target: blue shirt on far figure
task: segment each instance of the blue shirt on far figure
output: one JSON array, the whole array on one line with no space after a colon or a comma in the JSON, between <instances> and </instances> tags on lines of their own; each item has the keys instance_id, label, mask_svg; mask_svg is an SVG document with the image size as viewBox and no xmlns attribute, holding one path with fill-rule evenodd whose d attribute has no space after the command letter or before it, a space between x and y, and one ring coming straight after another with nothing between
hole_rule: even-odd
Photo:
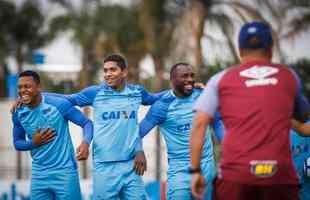
<instances>
[{"instance_id":1,"label":"blue shirt on far figure","mask_svg":"<svg viewBox=\"0 0 310 200\"><path fill-rule=\"evenodd\" d=\"M81 92L67 96L67 97L74 105L83 106L93 106L94 126L93 157L95 163L117 161L124 161L132 159L137 151L142 150L142 144L139 135L139 129L137 115L140 105L152 105L161 95L160 93L156 94L149 94L142 86L138 85L126 84L124 88L120 91L116 91L103 82L102 84L88 87L82 90Z\"/></svg>"},{"instance_id":2,"label":"blue shirt on far figure","mask_svg":"<svg viewBox=\"0 0 310 200\"><path fill-rule=\"evenodd\" d=\"M42 96L42 102L37 107L31 108L25 105L17 109L12 118L14 127L13 128L13 136L15 148L20 151L31 151L32 163L32 170L33 174L41 174L47 170L77 169L75 158L74 151L69 131L68 120L78 125L83 128L84 136L84 142L90 144L93 136L93 123L87 118L66 99L43 93ZM39 146L35 146L32 142L33 134L39 129L43 130L48 128L55 129L55 138L49 143Z\"/></svg>"},{"instance_id":3,"label":"blue shirt on far figure","mask_svg":"<svg viewBox=\"0 0 310 200\"><path fill-rule=\"evenodd\" d=\"M292 157L298 174L300 179L301 188L300 193L300 199L302 200L306 200L310 199L310 177L307 176L304 172L304 163L306 159L310 157L310 138L308 137L303 137L299 135L293 130L291 130L291 136L290 134L291 142L291 147ZM310 124L310 121L306 122Z\"/></svg>"},{"instance_id":4,"label":"blue shirt on far figure","mask_svg":"<svg viewBox=\"0 0 310 200\"><path fill-rule=\"evenodd\" d=\"M172 189L180 189L189 188L190 176L186 177L177 175L179 172L187 174L190 166L190 156L189 147L190 133L192 124L192 120L195 113L193 110L194 103L201 93L200 89L194 89L192 94L188 97L183 98L179 98L175 96L172 90L167 92L156 102L152 105L145 117L140 124L140 134L141 138L150 132L151 129L158 125L161 134L164 138L167 148L169 169L168 170L168 185L170 177L179 177L178 179L173 178L173 182L179 182L176 184L171 183L176 187L181 187ZM213 146L209 127L208 127L203 148L201 165L203 170L205 164L212 162L214 167L214 172L208 172L214 174L209 177L215 176L216 172L213 153Z\"/></svg>"}]
</instances>

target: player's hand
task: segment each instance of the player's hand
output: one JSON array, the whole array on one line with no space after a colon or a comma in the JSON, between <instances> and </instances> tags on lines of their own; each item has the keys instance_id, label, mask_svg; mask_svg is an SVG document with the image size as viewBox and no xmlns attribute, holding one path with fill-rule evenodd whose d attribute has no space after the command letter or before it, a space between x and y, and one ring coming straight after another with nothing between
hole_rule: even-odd
<instances>
[{"instance_id":1,"label":"player's hand","mask_svg":"<svg viewBox=\"0 0 310 200\"><path fill-rule=\"evenodd\" d=\"M195 82L194 84L194 88L203 89L205 88L205 84L200 82Z\"/></svg>"},{"instance_id":2,"label":"player's hand","mask_svg":"<svg viewBox=\"0 0 310 200\"><path fill-rule=\"evenodd\" d=\"M48 128L43 131L40 130L42 129L38 129L34 134L32 138L32 141L35 146L40 146L48 143L52 141L55 137L55 130L51 129L52 128Z\"/></svg>"},{"instance_id":3,"label":"player's hand","mask_svg":"<svg viewBox=\"0 0 310 200\"><path fill-rule=\"evenodd\" d=\"M203 196L205 192L205 181L203 176L199 173L196 173L192 175L192 185L191 187L193 196L198 199L203 199Z\"/></svg>"},{"instance_id":4,"label":"player's hand","mask_svg":"<svg viewBox=\"0 0 310 200\"><path fill-rule=\"evenodd\" d=\"M147 169L147 166L146 159L145 155L143 151L138 151L135 156L134 165L134 169L136 173L137 174L141 176L142 176Z\"/></svg>"},{"instance_id":5,"label":"player's hand","mask_svg":"<svg viewBox=\"0 0 310 200\"><path fill-rule=\"evenodd\" d=\"M77 160L81 161L82 160L87 160L89 155L89 144L88 144L84 142L83 142L77 147L76 152L76 156Z\"/></svg>"},{"instance_id":6,"label":"player's hand","mask_svg":"<svg viewBox=\"0 0 310 200\"><path fill-rule=\"evenodd\" d=\"M10 110L11 114L15 113L16 110L20 107L21 107L22 103L22 101L19 97L13 104Z\"/></svg>"}]
</instances>

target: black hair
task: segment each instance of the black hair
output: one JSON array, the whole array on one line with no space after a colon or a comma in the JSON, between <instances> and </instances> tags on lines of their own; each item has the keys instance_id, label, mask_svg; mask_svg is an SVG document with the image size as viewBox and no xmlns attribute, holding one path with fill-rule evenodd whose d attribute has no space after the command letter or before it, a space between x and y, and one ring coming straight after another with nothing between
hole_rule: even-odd
<instances>
[{"instance_id":1,"label":"black hair","mask_svg":"<svg viewBox=\"0 0 310 200\"><path fill-rule=\"evenodd\" d=\"M104 59L103 63L110 62L110 61L115 62L117 63L117 67L118 65L123 71L126 67L127 69L127 64L125 58L118 54L113 54L108 56Z\"/></svg>"},{"instance_id":2,"label":"black hair","mask_svg":"<svg viewBox=\"0 0 310 200\"><path fill-rule=\"evenodd\" d=\"M181 65L186 66L192 66L188 63L184 62L180 62L175 64L171 67L170 72L170 80L172 78L175 71L176 71L177 67Z\"/></svg>"},{"instance_id":3,"label":"black hair","mask_svg":"<svg viewBox=\"0 0 310 200\"><path fill-rule=\"evenodd\" d=\"M27 71L24 71L19 74L19 78L29 76L31 76L36 84L40 84L40 77L38 73L34 71L30 70L25 70Z\"/></svg>"}]
</instances>

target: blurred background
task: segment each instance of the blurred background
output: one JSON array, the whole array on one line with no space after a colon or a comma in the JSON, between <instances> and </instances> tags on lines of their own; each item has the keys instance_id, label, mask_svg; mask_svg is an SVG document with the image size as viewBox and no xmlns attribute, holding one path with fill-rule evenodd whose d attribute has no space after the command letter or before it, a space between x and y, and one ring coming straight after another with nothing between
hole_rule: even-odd
<instances>
[{"instance_id":1,"label":"blurred background","mask_svg":"<svg viewBox=\"0 0 310 200\"><path fill-rule=\"evenodd\" d=\"M28 152L17 153L14 149L12 143L12 125L9 110L16 96L17 74L23 70L30 69L38 71L42 77L43 87L46 91L58 92L67 94L75 92L85 87L102 81L100 63L105 56L112 53L119 53L126 57L129 67L129 82L142 84L150 91L155 92L169 88L169 69L175 62L190 62L195 68L197 80L204 82L216 72L239 62L238 49L236 44L239 28L245 21L260 20L269 22L273 29L275 45L274 50L274 61L284 63L294 68L302 79L306 96L310 98L310 0L304 0L118 0L0 0L0 163L0 199L27 199L29 192L29 179L31 172L31 159ZM159 183L165 181L167 165L165 146L156 130L145 138L144 146L148 162L148 170L144 178L152 199L159 199ZM79 163L82 190L86 199L90 199L91 193L91 157L88 161ZM71 124L72 138L76 147L81 140L81 130ZM139 114L141 120L148 108L143 106ZM92 118L90 109L83 110Z\"/></svg>"}]
</instances>

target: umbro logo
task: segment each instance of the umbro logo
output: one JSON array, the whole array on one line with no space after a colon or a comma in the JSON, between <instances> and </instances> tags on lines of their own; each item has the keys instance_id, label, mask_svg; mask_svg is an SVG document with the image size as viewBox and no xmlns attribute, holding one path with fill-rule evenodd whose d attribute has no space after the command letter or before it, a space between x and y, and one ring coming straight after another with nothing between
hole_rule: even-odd
<instances>
[{"instance_id":1,"label":"umbro logo","mask_svg":"<svg viewBox=\"0 0 310 200\"><path fill-rule=\"evenodd\" d=\"M275 85L278 83L278 79L273 77L269 77L271 76L278 73L280 71L277 68L268 66L260 66L256 65L248 69L244 70L240 72L240 76L251 79L245 81L246 87L261 86L271 85Z\"/></svg>"}]
</instances>

